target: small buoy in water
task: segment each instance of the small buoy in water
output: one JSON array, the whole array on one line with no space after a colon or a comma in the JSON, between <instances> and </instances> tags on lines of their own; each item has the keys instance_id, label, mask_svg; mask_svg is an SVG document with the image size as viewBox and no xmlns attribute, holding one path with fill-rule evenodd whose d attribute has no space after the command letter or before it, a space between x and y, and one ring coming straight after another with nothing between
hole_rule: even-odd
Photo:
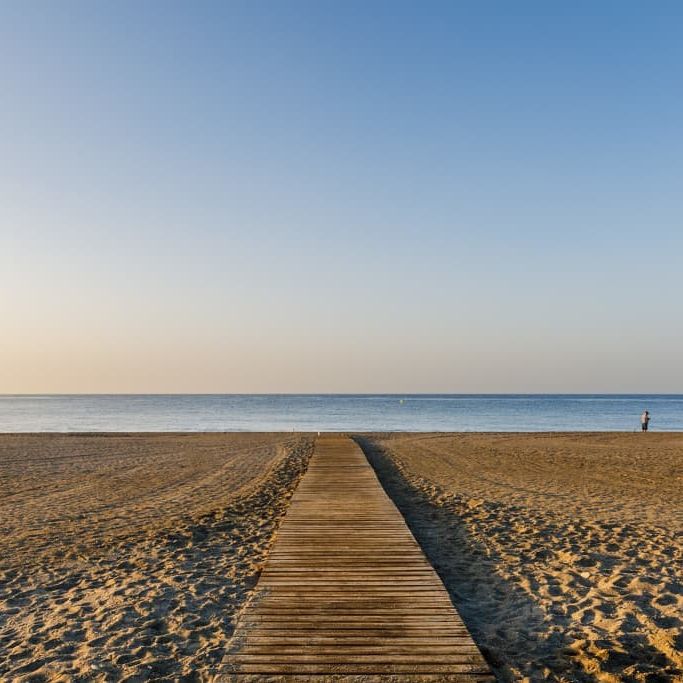
<instances>
[{"instance_id":1,"label":"small buoy in water","mask_svg":"<svg viewBox=\"0 0 683 683\"><path fill-rule=\"evenodd\" d=\"M400 401L400 404L403 404L404 402L404 401L402 398Z\"/></svg>"}]
</instances>

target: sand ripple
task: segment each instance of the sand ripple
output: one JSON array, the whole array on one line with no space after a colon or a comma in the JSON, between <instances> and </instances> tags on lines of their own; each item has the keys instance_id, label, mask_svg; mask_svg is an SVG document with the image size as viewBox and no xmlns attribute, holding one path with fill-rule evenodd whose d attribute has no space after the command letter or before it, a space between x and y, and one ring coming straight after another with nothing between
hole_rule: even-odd
<instances>
[{"instance_id":1,"label":"sand ripple","mask_svg":"<svg viewBox=\"0 0 683 683\"><path fill-rule=\"evenodd\" d=\"M683 435L649 434L563 435L390 435L360 440L446 584L460 612L501 680L552 681L683 681Z\"/></svg>"},{"instance_id":2,"label":"sand ripple","mask_svg":"<svg viewBox=\"0 0 683 683\"><path fill-rule=\"evenodd\" d=\"M0 524L5 532L0 544L0 679L11 681L88 681L203 680L223 655L237 615L256 582L276 528L310 455L312 439L300 435L214 435L0 436Z\"/></svg>"}]
</instances>

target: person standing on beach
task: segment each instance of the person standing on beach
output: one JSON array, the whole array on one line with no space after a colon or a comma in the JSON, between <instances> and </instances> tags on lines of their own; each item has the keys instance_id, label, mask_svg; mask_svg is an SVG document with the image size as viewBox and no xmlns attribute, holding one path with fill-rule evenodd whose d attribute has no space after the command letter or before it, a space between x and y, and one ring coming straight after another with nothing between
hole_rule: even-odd
<instances>
[{"instance_id":1,"label":"person standing on beach","mask_svg":"<svg viewBox=\"0 0 683 683\"><path fill-rule=\"evenodd\" d=\"M648 411L646 410L642 413L641 418L641 428L643 432L644 432L648 431L648 427L650 419L650 415Z\"/></svg>"}]
</instances>

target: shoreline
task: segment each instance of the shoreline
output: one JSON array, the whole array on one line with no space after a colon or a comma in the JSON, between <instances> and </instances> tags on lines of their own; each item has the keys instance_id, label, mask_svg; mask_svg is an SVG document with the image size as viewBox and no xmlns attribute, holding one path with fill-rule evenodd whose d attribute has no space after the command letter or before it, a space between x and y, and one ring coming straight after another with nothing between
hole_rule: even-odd
<instances>
[{"instance_id":1,"label":"shoreline","mask_svg":"<svg viewBox=\"0 0 683 683\"><path fill-rule=\"evenodd\" d=\"M406 438L440 436L516 436L578 436L625 435L642 434L645 438L652 434L677 437L683 435L683 430L658 430L650 428L646 433L639 429L625 430L611 430L607 429L595 430L469 430L396 430L389 429L377 430L326 429L314 430L213 430L191 431L186 430L172 431L137 431L133 430L121 431L23 431L0 432L0 439L11 437L27 438L32 437L39 439L49 437L79 437L88 438L111 437L124 438L157 437L195 438L205 436L228 436L281 437L300 438L313 437L319 434L347 436L352 438L356 436L380 438L401 436Z\"/></svg>"}]
</instances>

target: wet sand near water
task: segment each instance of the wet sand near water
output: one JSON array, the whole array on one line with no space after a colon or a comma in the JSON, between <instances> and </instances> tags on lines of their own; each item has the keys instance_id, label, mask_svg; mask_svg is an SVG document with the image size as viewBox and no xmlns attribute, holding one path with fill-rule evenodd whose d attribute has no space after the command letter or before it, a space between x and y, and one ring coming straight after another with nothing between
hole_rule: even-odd
<instances>
[{"instance_id":1,"label":"wet sand near water","mask_svg":"<svg viewBox=\"0 0 683 683\"><path fill-rule=\"evenodd\" d=\"M500 680L589 682L643 681L647 683L683 680L683 434L394 434L357 437L447 587L459 611Z\"/></svg>"}]
</instances>

